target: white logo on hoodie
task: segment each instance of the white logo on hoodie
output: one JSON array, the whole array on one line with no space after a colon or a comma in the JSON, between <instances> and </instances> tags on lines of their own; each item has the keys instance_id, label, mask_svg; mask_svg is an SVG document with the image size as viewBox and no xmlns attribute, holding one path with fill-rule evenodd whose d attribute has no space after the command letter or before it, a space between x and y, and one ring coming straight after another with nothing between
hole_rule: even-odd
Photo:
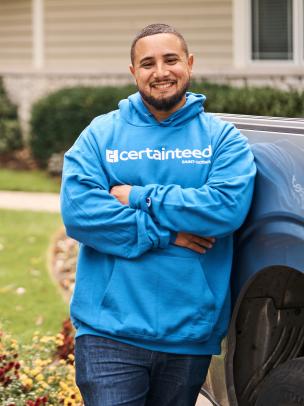
<instances>
[{"instance_id":1,"label":"white logo on hoodie","mask_svg":"<svg viewBox=\"0 0 304 406\"><path fill-rule=\"evenodd\" d=\"M160 150L147 148L143 150L138 151L134 150L126 151L112 150L106 149L106 161L111 163L115 163L120 161L137 160L147 159L164 161L165 160L182 159L182 163L210 163L210 159L212 155L212 150L211 145L207 145L209 146L202 150L196 149L191 150L187 149L182 150L178 148L171 150L166 150L164 147Z\"/></svg>"},{"instance_id":2,"label":"white logo on hoodie","mask_svg":"<svg viewBox=\"0 0 304 406\"><path fill-rule=\"evenodd\" d=\"M118 157L118 150L106 150L106 159L107 161L112 163L114 162L118 162L119 158Z\"/></svg>"}]
</instances>

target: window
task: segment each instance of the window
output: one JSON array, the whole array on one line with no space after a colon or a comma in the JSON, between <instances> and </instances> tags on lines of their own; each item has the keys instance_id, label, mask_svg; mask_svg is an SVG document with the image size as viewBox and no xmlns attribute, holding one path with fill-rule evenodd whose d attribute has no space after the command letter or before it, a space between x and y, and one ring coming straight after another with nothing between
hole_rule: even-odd
<instances>
[{"instance_id":1,"label":"window","mask_svg":"<svg viewBox=\"0 0 304 406\"><path fill-rule=\"evenodd\" d=\"M304 62L304 0L233 0L234 30L234 63L235 67L243 68L250 66L270 67L279 66L291 66L303 68Z\"/></svg>"},{"instance_id":2,"label":"window","mask_svg":"<svg viewBox=\"0 0 304 406\"><path fill-rule=\"evenodd\" d=\"M293 19L292 0L251 0L251 14L252 42L251 47L253 60L293 60Z\"/></svg>"}]
</instances>

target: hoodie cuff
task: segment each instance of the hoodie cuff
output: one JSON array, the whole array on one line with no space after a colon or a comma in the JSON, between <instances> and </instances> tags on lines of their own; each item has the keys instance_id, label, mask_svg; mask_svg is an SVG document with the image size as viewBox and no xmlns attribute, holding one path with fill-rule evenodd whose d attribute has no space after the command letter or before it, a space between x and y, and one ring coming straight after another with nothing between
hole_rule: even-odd
<instances>
[{"instance_id":1,"label":"hoodie cuff","mask_svg":"<svg viewBox=\"0 0 304 406\"><path fill-rule=\"evenodd\" d=\"M150 204L149 198L145 199L145 188L141 186L132 186L129 196L129 205L131 208L144 210L144 211L148 212L149 210L148 209Z\"/></svg>"},{"instance_id":2,"label":"hoodie cuff","mask_svg":"<svg viewBox=\"0 0 304 406\"><path fill-rule=\"evenodd\" d=\"M170 234L170 243L173 244L175 243L177 236L177 232L171 231Z\"/></svg>"}]
</instances>

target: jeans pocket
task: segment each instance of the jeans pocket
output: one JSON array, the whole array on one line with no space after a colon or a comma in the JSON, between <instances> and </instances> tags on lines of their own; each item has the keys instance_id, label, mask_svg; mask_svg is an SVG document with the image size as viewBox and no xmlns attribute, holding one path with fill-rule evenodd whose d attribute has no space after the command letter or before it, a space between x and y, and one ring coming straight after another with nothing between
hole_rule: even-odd
<instances>
[{"instance_id":1,"label":"jeans pocket","mask_svg":"<svg viewBox=\"0 0 304 406\"><path fill-rule=\"evenodd\" d=\"M207 339L212 329L212 318L215 308L215 300L206 280L202 266L197 257L179 257L160 255L149 253L143 257L132 260L120 259L116 260L112 275L101 304L101 322L109 332L122 336L149 336L157 339L199 341Z\"/></svg>"}]
</instances>

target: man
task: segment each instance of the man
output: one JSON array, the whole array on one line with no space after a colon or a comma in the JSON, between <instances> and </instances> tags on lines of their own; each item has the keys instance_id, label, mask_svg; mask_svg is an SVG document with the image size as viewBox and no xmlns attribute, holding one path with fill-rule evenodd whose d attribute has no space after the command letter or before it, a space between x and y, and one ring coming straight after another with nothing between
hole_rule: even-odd
<instances>
[{"instance_id":1,"label":"man","mask_svg":"<svg viewBox=\"0 0 304 406\"><path fill-rule=\"evenodd\" d=\"M154 24L142 29L132 44L130 70L135 79L139 92L120 102L118 110L96 118L84 131L65 156L62 189L62 214L68 235L80 242L80 248L75 289L71 304L71 316L76 329L76 379L86 405L91 406L187 406L194 405L207 372L211 355L220 353L220 343L227 329L230 313L229 283L232 255L232 234L243 222L251 201L255 168L246 140L233 126L205 113L203 109L204 96L187 92L194 60L182 36L172 27L162 24Z\"/></svg>"}]
</instances>

